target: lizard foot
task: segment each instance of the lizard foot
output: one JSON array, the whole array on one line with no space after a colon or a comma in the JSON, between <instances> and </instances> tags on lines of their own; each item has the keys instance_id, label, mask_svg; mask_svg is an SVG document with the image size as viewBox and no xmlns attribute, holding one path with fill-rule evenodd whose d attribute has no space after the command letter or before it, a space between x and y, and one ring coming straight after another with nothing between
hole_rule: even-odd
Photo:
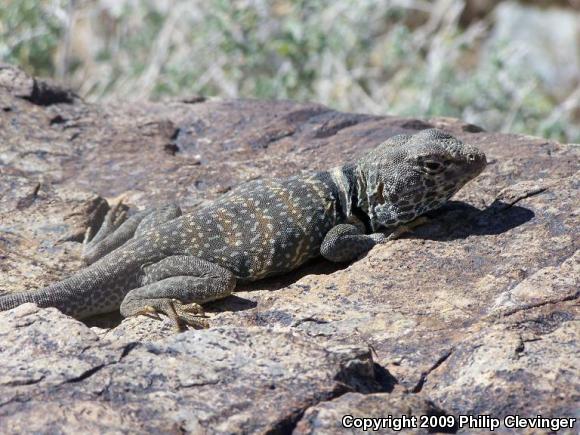
<instances>
[{"instance_id":1,"label":"lizard foot","mask_svg":"<svg viewBox=\"0 0 580 435\"><path fill-rule=\"evenodd\" d=\"M119 199L107 213L101 226L97 234L93 234L90 226L87 228L83 242L83 249L85 250L94 245L99 241L116 230L121 224L127 220L127 214L128 208L124 203L124 198Z\"/></svg>"},{"instance_id":2,"label":"lizard foot","mask_svg":"<svg viewBox=\"0 0 580 435\"><path fill-rule=\"evenodd\" d=\"M107 214L108 219L112 224L115 228L121 225L127 218L127 212L128 208L124 203L125 197L118 200Z\"/></svg>"},{"instance_id":3,"label":"lizard foot","mask_svg":"<svg viewBox=\"0 0 580 435\"><path fill-rule=\"evenodd\" d=\"M414 220L405 224L400 225L393 230L385 239L385 241L391 241L396 239L400 237L401 235L412 232L414 229L422 225L429 223L431 220L424 216L420 216Z\"/></svg>"},{"instance_id":4,"label":"lizard foot","mask_svg":"<svg viewBox=\"0 0 580 435\"><path fill-rule=\"evenodd\" d=\"M161 320L159 313L167 315L173 322L178 332L181 332L187 329L187 325L197 329L204 329L209 327L204 310L200 304L195 303L183 304L179 300L166 298L160 299L150 299L131 315L144 315Z\"/></svg>"},{"instance_id":5,"label":"lizard foot","mask_svg":"<svg viewBox=\"0 0 580 435\"><path fill-rule=\"evenodd\" d=\"M209 324L206 318L205 312L201 305L196 303L182 304L179 300L174 300L170 303L174 314L169 316L174 322L178 331L182 331L186 329L186 326L190 326L196 329L204 329L209 327Z\"/></svg>"}]
</instances>

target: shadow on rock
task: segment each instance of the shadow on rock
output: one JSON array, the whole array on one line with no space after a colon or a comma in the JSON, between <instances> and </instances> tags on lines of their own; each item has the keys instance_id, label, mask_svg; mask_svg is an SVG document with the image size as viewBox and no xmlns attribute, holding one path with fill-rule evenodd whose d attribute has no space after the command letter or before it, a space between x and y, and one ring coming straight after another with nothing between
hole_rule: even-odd
<instances>
[{"instance_id":1,"label":"shadow on rock","mask_svg":"<svg viewBox=\"0 0 580 435\"><path fill-rule=\"evenodd\" d=\"M352 263L333 263L320 257L311 260L297 269L283 275L273 277L264 279L250 283L239 283L236 288L236 291L243 291L266 290L275 291L287 287L308 275L328 275L345 268Z\"/></svg>"},{"instance_id":2,"label":"shadow on rock","mask_svg":"<svg viewBox=\"0 0 580 435\"><path fill-rule=\"evenodd\" d=\"M382 392L391 393L394 389L398 382L396 378L384 367L377 363L373 363L374 371L375 378L380 387L376 389L378 392Z\"/></svg>"},{"instance_id":3,"label":"shadow on rock","mask_svg":"<svg viewBox=\"0 0 580 435\"><path fill-rule=\"evenodd\" d=\"M242 298L235 295L232 295L224 299L209 303L204 306L206 312L217 312L230 311L235 312L249 310L257 307L257 302Z\"/></svg>"},{"instance_id":4,"label":"shadow on rock","mask_svg":"<svg viewBox=\"0 0 580 435\"><path fill-rule=\"evenodd\" d=\"M448 241L466 238L470 236L498 235L513 229L531 220L535 215L533 211L527 208L508 204L497 200L484 210L480 210L464 202L451 201L439 210L426 214L431 221L428 225L417 228L409 237L440 241Z\"/></svg>"}]
</instances>

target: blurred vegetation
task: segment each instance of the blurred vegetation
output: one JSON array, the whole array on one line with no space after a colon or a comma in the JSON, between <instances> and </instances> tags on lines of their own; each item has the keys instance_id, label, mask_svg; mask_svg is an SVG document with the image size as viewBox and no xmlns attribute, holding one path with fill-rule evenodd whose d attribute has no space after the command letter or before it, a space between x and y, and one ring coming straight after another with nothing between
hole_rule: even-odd
<instances>
[{"instance_id":1,"label":"blurred vegetation","mask_svg":"<svg viewBox=\"0 0 580 435\"><path fill-rule=\"evenodd\" d=\"M75 88L84 97L90 100L113 98L136 99L194 95L288 99L321 102L339 110L413 116L451 116L461 118L490 130L528 133L570 142L580 142L580 126L573 119L575 105L551 95L544 87L540 78L522 62L513 62L514 57L522 56L522 50L507 41L494 41L490 47L488 39L492 23L489 19L462 22L463 1L307 0L156 0L3 0L0 6L0 60L19 65L32 74L55 77ZM485 43L486 59L481 62L481 51Z\"/></svg>"}]
</instances>

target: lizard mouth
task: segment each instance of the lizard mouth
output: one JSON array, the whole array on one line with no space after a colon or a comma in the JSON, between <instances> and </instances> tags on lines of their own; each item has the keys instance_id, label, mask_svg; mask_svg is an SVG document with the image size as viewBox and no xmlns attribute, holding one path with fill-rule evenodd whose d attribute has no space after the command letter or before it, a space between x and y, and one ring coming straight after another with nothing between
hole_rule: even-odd
<instances>
[{"instance_id":1,"label":"lizard mouth","mask_svg":"<svg viewBox=\"0 0 580 435\"><path fill-rule=\"evenodd\" d=\"M474 147L470 147L469 151L465 158L469 167L469 173L474 177L480 174L485 168L487 164L486 154Z\"/></svg>"}]
</instances>

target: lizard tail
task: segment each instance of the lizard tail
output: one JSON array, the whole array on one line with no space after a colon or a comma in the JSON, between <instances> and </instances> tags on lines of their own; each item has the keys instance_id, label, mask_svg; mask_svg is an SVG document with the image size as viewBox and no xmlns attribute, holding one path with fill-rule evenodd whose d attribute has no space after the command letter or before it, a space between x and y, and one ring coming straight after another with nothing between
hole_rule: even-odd
<instances>
[{"instance_id":1,"label":"lizard tail","mask_svg":"<svg viewBox=\"0 0 580 435\"><path fill-rule=\"evenodd\" d=\"M64 305L59 303L58 298L59 292L51 292L49 287L47 287L31 291L0 296L0 311L4 311L9 310L25 303L31 302L36 304L40 307L47 307L52 306L57 307L62 310L67 308Z\"/></svg>"},{"instance_id":2,"label":"lizard tail","mask_svg":"<svg viewBox=\"0 0 580 435\"><path fill-rule=\"evenodd\" d=\"M31 291L0 296L0 311L12 309L24 303L31 302L41 307L54 307L68 315L80 319L117 310L128 291L136 285L135 278L141 265L152 259L156 255L155 247L143 240L135 242L129 242L126 246L114 251L91 265L77 272L68 278L43 288Z\"/></svg>"},{"instance_id":3,"label":"lizard tail","mask_svg":"<svg viewBox=\"0 0 580 435\"><path fill-rule=\"evenodd\" d=\"M107 288L109 284L107 278L111 275L97 272L98 268L89 267L80 271L66 279L46 287L30 291L0 296L0 311L8 310L25 303L31 302L43 308L48 307L54 307L66 314L78 318L84 318L96 314L112 311L121 303L115 304L119 298L114 297L116 293ZM108 298L98 297L106 292Z\"/></svg>"}]
</instances>

